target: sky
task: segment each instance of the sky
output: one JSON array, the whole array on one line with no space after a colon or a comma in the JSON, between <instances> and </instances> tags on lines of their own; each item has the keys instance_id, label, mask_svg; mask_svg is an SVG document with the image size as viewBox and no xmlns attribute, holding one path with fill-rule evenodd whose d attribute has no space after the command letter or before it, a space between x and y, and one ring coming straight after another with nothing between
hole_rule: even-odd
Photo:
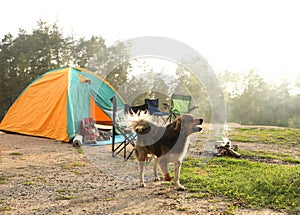
<instances>
[{"instance_id":1,"label":"sky","mask_svg":"<svg viewBox=\"0 0 300 215\"><path fill-rule=\"evenodd\" d=\"M226 70L234 72L248 72L253 69L266 78L281 78L285 75L293 79L300 73L300 30L299 26L300 18L299 8L300 2L296 0L185 0L153 0L149 1L137 0L106 0L88 0L74 1L54 0L49 1L33 0L12 0L1 2L0 24L1 28L0 35L1 39L6 33L11 33L16 36L20 27L30 33L39 19L52 23L56 21L66 34L75 34L75 36L88 38L92 35L99 35L105 38L108 44L112 44L117 40L125 40L142 36L158 36L171 38L179 41L193 48L206 59L214 71L218 72Z\"/></svg>"}]
</instances>

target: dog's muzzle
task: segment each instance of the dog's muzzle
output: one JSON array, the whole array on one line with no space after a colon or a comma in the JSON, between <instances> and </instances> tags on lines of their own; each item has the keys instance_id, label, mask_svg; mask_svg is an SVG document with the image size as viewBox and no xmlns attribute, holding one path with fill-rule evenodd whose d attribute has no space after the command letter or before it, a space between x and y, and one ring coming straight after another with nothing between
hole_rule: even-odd
<instances>
[{"instance_id":1,"label":"dog's muzzle","mask_svg":"<svg viewBox=\"0 0 300 215\"><path fill-rule=\"evenodd\" d=\"M192 129L193 132L199 132L203 129L200 127L199 126L203 123L203 119L197 119L197 123L196 124Z\"/></svg>"},{"instance_id":2,"label":"dog's muzzle","mask_svg":"<svg viewBox=\"0 0 300 215\"><path fill-rule=\"evenodd\" d=\"M150 127L146 127L146 128L142 126L138 127L135 129L135 131L138 135L139 134L143 135L148 133L149 131L150 133L151 128Z\"/></svg>"}]
</instances>

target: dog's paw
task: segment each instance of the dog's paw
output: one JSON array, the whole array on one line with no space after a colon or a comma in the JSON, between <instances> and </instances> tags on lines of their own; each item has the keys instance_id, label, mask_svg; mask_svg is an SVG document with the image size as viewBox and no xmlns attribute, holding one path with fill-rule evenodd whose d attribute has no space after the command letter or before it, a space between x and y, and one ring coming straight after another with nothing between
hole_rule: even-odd
<instances>
[{"instance_id":1,"label":"dog's paw","mask_svg":"<svg viewBox=\"0 0 300 215\"><path fill-rule=\"evenodd\" d=\"M146 184L142 182L140 184L141 189L142 187L146 187Z\"/></svg>"},{"instance_id":2,"label":"dog's paw","mask_svg":"<svg viewBox=\"0 0 300 215\"><path fill-rule=\"evenodd\" d=\"M160 181L160 178L159 177L155 177L154 180L155 182Z\"/></svg>"},{"instance_id":3,"label":"dog's paw","mask_svg":"<svg viewBox=\"0 0 300 215\"><path fill-rule=\"evenodd\" d=\"M164 178L165 181L171 181L172 179L169 173L165 175Z\"/></svg>"},{"instance_id":4,"label":"dog's paw","mask_svg":"<svg viewBox=\"0 0 300 215\"><path fill-rule=\"evenodd\" d=\"M175 188L179 191L184 191L185 190L184 186L180 185Z\"/></svg>"}]
</instances>

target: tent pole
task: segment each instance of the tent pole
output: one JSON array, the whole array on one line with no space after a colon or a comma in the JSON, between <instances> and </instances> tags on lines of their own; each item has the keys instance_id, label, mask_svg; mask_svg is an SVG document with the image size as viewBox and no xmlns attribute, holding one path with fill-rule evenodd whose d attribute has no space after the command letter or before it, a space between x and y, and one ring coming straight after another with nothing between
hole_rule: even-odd
<instances>
[{"instance_id":1,"label":"tent pole","mask_svg":"<svg viewBox=\"0 0 300 215\"><path fill-rule=\"evenodd\" d=\"M116 132L115 127L115 123L116 107L116 96L114 96L111 99L112 104L113 102L113 118L112 116L113 120L112 118L113 122L112 137L112 157L114 157L115 145L115 138Z\"/></svg>"}]
</instances>

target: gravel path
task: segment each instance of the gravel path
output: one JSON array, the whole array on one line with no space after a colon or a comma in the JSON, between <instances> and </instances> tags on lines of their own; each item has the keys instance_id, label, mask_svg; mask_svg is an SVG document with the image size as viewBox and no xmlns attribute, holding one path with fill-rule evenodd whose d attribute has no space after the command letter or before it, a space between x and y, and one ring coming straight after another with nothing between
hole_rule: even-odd
<instances>
[{"instance_id":1,"label":"gravel path","mask_svg":"<svg viewBox=\"0 0 300 215\"><path fill-rule=\"evenodd\" d=\"M132 159L125 162L121 157L111 157L111 145L94 147L88 146L82 148L84 153L68 144L53 140L43 138L1 133L0 138L0 214L152 214L228 214L230 203L218 198L208 200L189 198L191 194L186 191L182 192L174 190L173 186L167 186L161 182L152 182L152 166L148 165L146 171L146 188L138 188L138 164ZM240 209L234 214L279 214L267 209L259 211Z\"/></svg>"}]
</instances>

